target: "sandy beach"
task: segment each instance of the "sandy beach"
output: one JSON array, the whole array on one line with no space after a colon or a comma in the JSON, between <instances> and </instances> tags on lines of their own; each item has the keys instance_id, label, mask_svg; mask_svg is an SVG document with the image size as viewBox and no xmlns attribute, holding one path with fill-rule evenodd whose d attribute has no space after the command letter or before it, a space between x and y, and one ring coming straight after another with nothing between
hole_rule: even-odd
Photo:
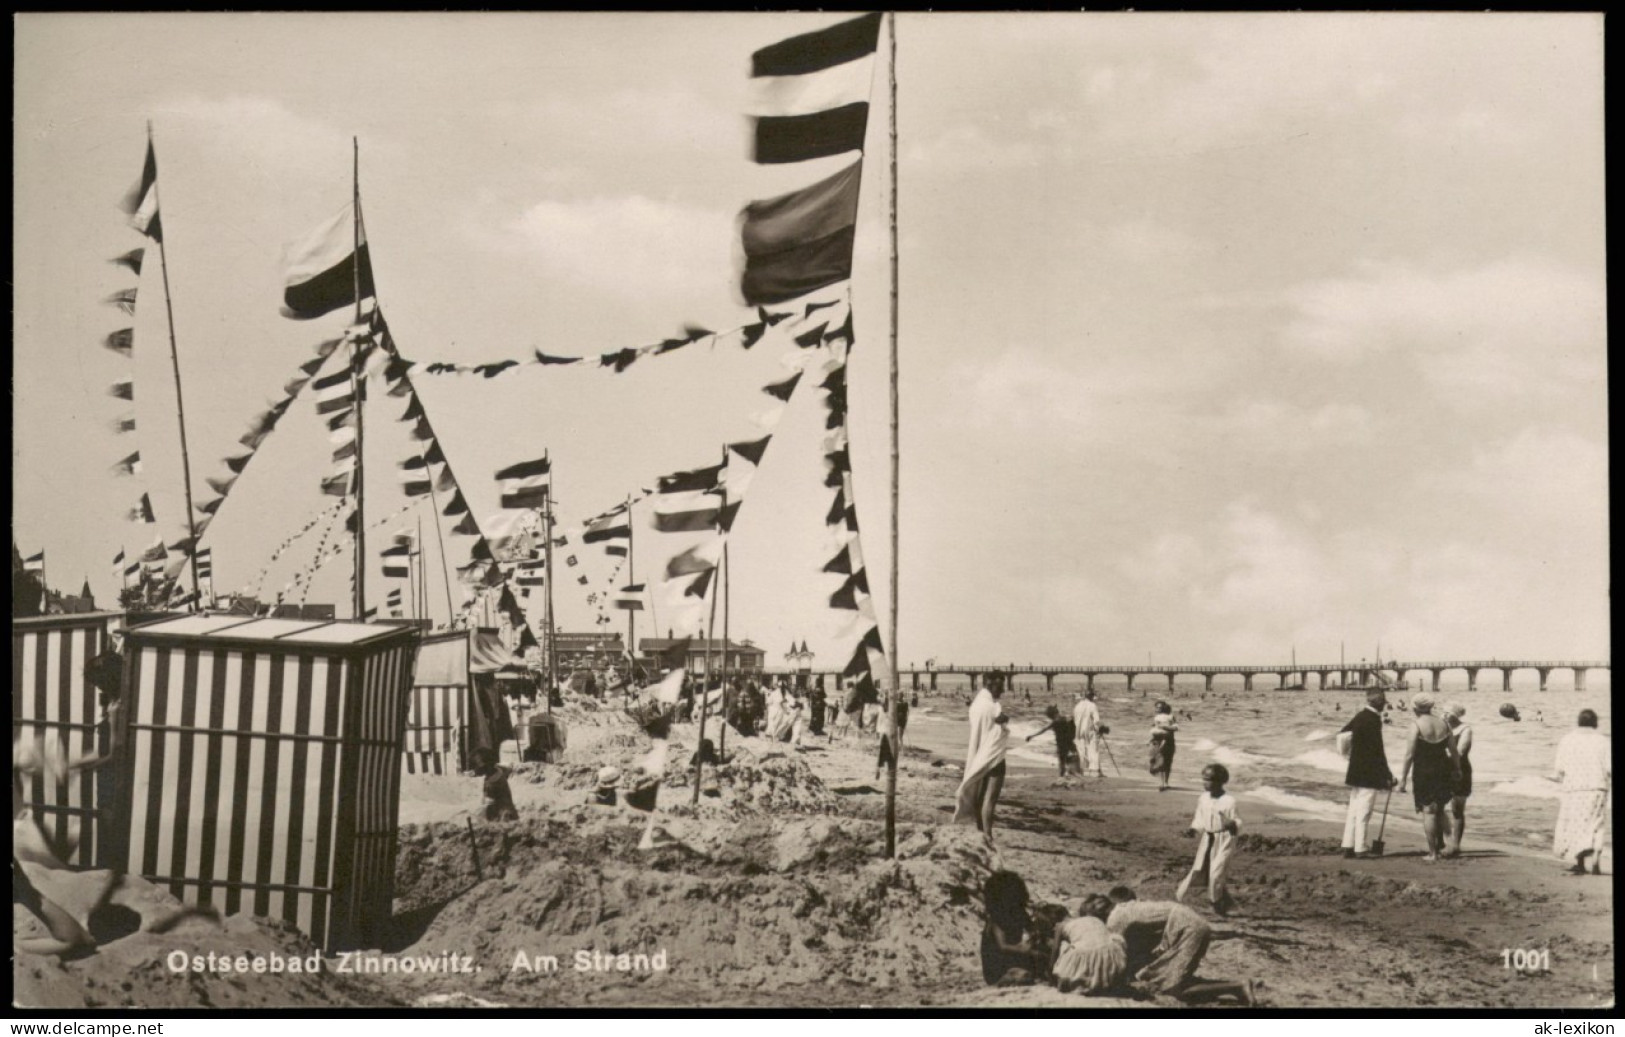
<instances>
[{"instance_id":1,"label":"sandy beach","mask_svg":"<svg viewBox=\"0 0 1625 1037\"><path fill-rule=\"evenodd\" d=\"M1061 781L1033 766L1012 767L994 851L972 829L949 823L959 763L947 746L910 745L899 775L898 858L882 859L884 780L876 778L874 740L812 738L801 748L728 734L726 765L707 770L697 807L684 762L697 742L695 725L677 725L658 812L656 849L638 850L646 814L589 803L596 768L609 761L630 772L650 745L619 711L573 703L562 712L570 725L570 746L560 763L520 765L511 781L521 820L498 824L481 819L478 778L403 775L395 924L388 944L357 956L322 959L318 973L216 971L207 954L311 957L309 942L280 921L189 918L163 932L152 931L175 906L167 893L130 878L114 900L128 932L75 962L18 954L14 966L18 1004L55 1007L312 1006L1014 1006L1175 1008L1177 1001L1086 998L1045 988L987 989L979 976L980 885L995 866L1021 873L1038 902L1055 902L1126 882L1146 898L1168 897L1188 866L1194 843L1183 835L1198 789L1187 779L1164 793L1137 766L1103 779ZM1245 831L1232 879L1238 910L1219 920L1202 976L1258 979L1261 1002L1276 1007L1594 1008L1612 1003L1612 858L1600 878L1567 876L1559 862L1528 848L1467 841L1461 861L1426 864L1416 824L1396 811L1384 859L1348 861L1335 854L1336 825L1244 798ZM1549 949L1550 972L1508 969L1503 950ZM14 936L29 935L38 924L15 908Z\"/></svg>"}]
</instances>

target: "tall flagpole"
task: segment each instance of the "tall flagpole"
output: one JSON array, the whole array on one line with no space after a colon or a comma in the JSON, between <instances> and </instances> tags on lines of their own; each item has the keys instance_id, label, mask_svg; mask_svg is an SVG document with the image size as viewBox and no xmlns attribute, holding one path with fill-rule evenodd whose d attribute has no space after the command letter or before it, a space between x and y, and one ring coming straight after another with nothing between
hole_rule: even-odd
<instances>
[{"instance_id":1,"label":"tall flagpole","mask_svg":"<svg viewBox=\"0 0 1625 1037\"><path fill-rule=\"evenodd\" d=\"M626 518L628 525L628 586L636 586L634 544L633 535L633 511L632 496L628 494L626 500ZM627 651L629 664L626 676L627 686L630 686L636 664L635 619L637 609L627 608L628 620Z\"/></svg>"},{"instance_id":2,"label":"tall flagpole","mask_svg":"<svg viewBox=\"0 0 1625 1037\"><path fill-rule=\"evenodd\" d=\"M900 738L902 700L898 664L899 548L899 389L898 329L899 321L897 121L896 31L895 10L887 13L889 43L890 201L890 406L891 428L891 530L889 636L890 705L893 751L887 773L885 795L885 850L888 857L895 857L896 797L897 771L901 751Z\"/></svg>"},{"instance_id":3,"label":"tall flagpole","mask_svg":"<svg viewBox=\"0 0 1625 1037\"><path fill-rule=\"evenodd\" d=\"M357 622L365 622L365 582L366 564L365 545L363 417L365 398L365 378L361 345L359 339L351 338L351 376L356 405L355 533L354 615ZM353 239L352 266L355 301L355 323L359 325L362 318L362 300L360 282L360 245L361 219L359 199L359 138L353 138L353 198L352 221Z\"/></svg>"},{"instance_id":4,"label":"tall flagpole","mask_svg":"<svg viewBox=\"0 0 1625 1037\"><path fill-rule=\"evenodd\" d=\"M194 594L201 599L201 583L198 575L197 552L198 546L184 411L184 407L167 264L166 248L160 222L158 241L175 388L183 471L184 494L188 525L190 567ZM153 185L161 221L162 206L156 174ZM152 138L152 125L148 121L149 147L153 152L156 171L156 155ZM200 601L194 601L189 607L189 611L196 611Z\"/></svg>"},{"instance_id":5,"label":"tall flagpole","mask_svg":"<svg viewBox=\"0 0 1625 1037\"><path fill-rule=\"evenodd\" d=\"M549 683L546 691L548 715L552 714L552 699L557 683L556 641L553 596L553 507L552 480L549 452L544 451L544 458L549 460L549 477L544 512L545 546L545 601L546 647Z\"/></svg>"},{"instance_id":6,"label":"tall flagpole","mask_svg":"<svg viewBox=\"0 0 1625 1037\"><path fill-rule=\"evenodd\" d=\"M703 769L705 732L708 715L709 697L707 685L715 672L711 661L714 642L717 599L720 595L716 571L712 569L708 590L710 598L710 612L705 634L706 639L705 662L705 680L700 684L701 708L696 750L694 784L692 803L698 804ZM720 514L725 517L728 498L724 472L722 488L722 510ZM722 447L722 463L725 471L728 458L727 446ZM726 667L726 641L724 641L723 656L723 666Z\"/></svg>"}]
</instances>

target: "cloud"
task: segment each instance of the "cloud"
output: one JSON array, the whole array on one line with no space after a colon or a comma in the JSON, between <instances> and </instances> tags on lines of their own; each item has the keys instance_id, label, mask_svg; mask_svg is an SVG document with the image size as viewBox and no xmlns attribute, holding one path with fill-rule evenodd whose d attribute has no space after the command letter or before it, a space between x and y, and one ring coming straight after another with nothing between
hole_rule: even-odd
<instances>
[{"instance_id":1,"label":"cloud","mask_svg":"<svg viewBox=\"0 0 1625 1037\"><path fill-rule=\"evenodd\" d=\"M324 122L300 115L275 99L235 94L224 98L187 97L171 100L159 105L164 114L200 124L207 131L202 135L218 153L231 156L234 161L264 168L273 173L319 170L323 177L331 177L335 162L350 156L351 136Z\"/></svg>"},{"instance_id":2,"label":"cloud","mask_svg":"<svg viewBox=\"0 0 1625 1037\"><path fill-rule=\"evenodd\" d=\"M497 246L527 257L554 280L600 291L608 296L677 301L713 299L732 284L733 214L632 195L568 201L549 200L534 204L511 222L496 242Z\"/></svg>"},{"instance_id":3,"label":"cloud","mask_svg":"<svg viewBox=\"0 0 1625 1037\"><path fill-rule=\"evenodd\" d=\"M1446 402L1459 406L1521 398L1535 402L1557 402L1577 385L1601 383L1606 337L1605 289L1597 278L1548 260L1518 257L1455 270L1431 271L1402 263L1368 264L1355 275L1309 282L1285 293L1293 313L1280 338L1287 352L1344 364L1366 361L1411 363Z\"/></svg>"}]
</instances>

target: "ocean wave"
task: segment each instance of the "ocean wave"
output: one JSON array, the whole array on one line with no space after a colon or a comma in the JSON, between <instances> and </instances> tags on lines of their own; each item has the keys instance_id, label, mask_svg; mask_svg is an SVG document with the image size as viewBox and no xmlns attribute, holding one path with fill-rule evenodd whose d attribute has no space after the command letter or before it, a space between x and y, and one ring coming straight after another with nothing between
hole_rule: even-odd
<instances>
[{"instance_id":1,"label":"ocean wave","mask_svg":"<svg viewBox=\"0 0 1625 1037\"><path fill-rule=\"evenodd\" d=\"M1536 775L1523 775L1511 781L1501 782L1490 787L1490 791L1498 794L1543 799L1555 799L1561 796L1561 785Z\"/></svg>"},{"instance_id":2,"label":"ocean wave","mask_svg":"<svg viewBox=\"0 0 1625 1037\"><path fill-rule=\"evenodd\" d=\"M1279 759L1219 745L1208 751L1212 759L1235 772L1240 769L1250 767L1277 766L1284 762Z\"/></svg>"},{"instance_id":3,"label":"ocean wave","mask_svg":"<svg viewBox=\"0 0 1625 1037\"><path fill-rule=\"evenodd\" d=\"M1333 732L1326 730L1316 730L1305 736L1304 741L1309 742L1320 741L1332 737Z\"/></svg>"},{"instance_id":4,"label":"ocean wave","mask_svg":"<svg viewBox=\"0 0 1625 1037\"><path fill-rule=\"evenodd\" d=\"M1281 789L1266 785L1250 790L1249 795L1274 805L1301 812L1309 813L1328 820L1340 820L1345 814L1345 807L1341 804L1288 792Z\"/></svg>"},{"instance_id":5,"label":"ocean wave","mask_svg":"<svg viewBox=\"0 0 1625 1037\"><path fill-rule=\"evenodd\" d=\"M1319 770L1341 773L1346 772L1348 763L1339 753L1326 749L1314 749L1301 754L1293 758L1293 762Z\"/></svg>"}]
</instances>

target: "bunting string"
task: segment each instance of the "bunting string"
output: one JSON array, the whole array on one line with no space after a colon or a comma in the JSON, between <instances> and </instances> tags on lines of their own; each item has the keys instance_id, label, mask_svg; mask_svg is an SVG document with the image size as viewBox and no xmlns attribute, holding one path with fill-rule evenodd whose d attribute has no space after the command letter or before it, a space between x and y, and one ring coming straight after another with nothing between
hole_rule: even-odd
<instances>
[{"instance_id":1,"label":"bunting string","mask_svg":"<svg viewBox=\"0 0 1625 1037\"><path fill-rule=\"evenodd\" d=\"M645 357L664 355L700 343L709 343L712 348L738 337L741 348L749 350L762 340L769 329L799 314L795 308L773 310L757 306L757 320L720 332L714 332L696 325L685 325L681 336L669 338L656 343L613 350L598 355L568 356L552 355L535 348L529 357L474 364L442 362L402 361L406 370L414 374L443 375L476 375L488 379L537 366L587 365L618 374ZM820 305L815 303L808 307L809 314Z\"/></svg>"}]
</instances>

